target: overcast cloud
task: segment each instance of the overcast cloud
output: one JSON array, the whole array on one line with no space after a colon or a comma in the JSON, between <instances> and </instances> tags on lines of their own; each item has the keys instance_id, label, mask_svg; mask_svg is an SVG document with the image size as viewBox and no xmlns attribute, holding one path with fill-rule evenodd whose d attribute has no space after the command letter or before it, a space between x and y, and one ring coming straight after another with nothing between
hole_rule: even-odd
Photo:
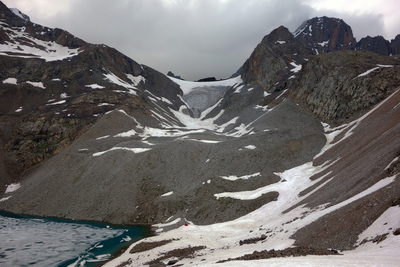
<instances>
[{"instance_id":1,"label":"overcast cloud","mask_svg":"<svg viewBox=\"0 0 400 267\"><path fill-rule=\"evenodd\" d=\"M264 36L282 24L293 31L305 20L317 16L328 16L341 18L350 25L357 40L368 35L372 36L381 35L390 40L400 33L400 4L398 0L351 1L345 0L200 0L42 0L2 0L9 7L16 7L29 16L32 21L46 26L62 28L90 43L105 44L116 48L136 61L166 73L170 70L186 79L194 80L205 77L213 76L221 78L230 76L241 66Z\"/></svg>"}]
</instances>

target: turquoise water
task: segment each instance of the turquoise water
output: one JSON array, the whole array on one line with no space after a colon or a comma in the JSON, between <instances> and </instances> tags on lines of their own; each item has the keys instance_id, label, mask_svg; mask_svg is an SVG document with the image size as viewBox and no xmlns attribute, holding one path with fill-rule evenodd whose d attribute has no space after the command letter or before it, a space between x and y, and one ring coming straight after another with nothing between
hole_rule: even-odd
<instances>
[{"instance_id":1,"label":"turquoise water","mask_svg":"<svg viewBox=\"0 0 400 267\"><path fill-rule=\"evenodd\" d=\"M150 236L149 228L144 226L138 226L118 227L97 223L80 222L60 220L44 218L36 218L21 216L0 212L0 266L94 266L111 259L113 255L133 242L139 239Z\"/></svg>"}]
</instances>

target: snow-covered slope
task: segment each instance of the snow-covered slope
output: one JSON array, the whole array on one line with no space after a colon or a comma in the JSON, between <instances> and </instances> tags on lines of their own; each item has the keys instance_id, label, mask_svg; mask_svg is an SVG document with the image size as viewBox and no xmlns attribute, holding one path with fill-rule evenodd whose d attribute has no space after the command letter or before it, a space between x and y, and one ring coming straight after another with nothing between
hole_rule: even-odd
<instances>
[{"instance_id":1,"label":"snow-covered slope","mask_svg":"<svg viewBox=\"0 0 400 267\"><path fill-rule=\"evenodd\" d=\"M21 12L19 9L15 8L10 8L11 11L16 15L21 18L25 20L30 21L30 20L29 16Z\"/></svg>"},{"instance_id":2,"label":"snow-covered slope","mask_svg":"<svg viewBox=\"0 0 400 267\"><path fill-rule=\"evenodd\" d=\"M171 264L175 262L181 266L257 266L261 265L276 266L319 266L323 265L336 266L396 266L398 262L397 252L400 248L400 209L395 199L381 199L380 194L388 190L399 191L400 185L397 174L393 175L387 170L399 162L398 157L387 165L370 166L380 179L375 181L365 178L364 186L357 192L333 203L325 202L317 206L310 206L303 200L319 198L311 196L326 195L323 191L338 192L336 183L341 183L342 174L335 174L342 158L333 152L341 150L340 154L356 153L356 148L348 146L348 142L358 142L359 138L368 139L373 136L378 139L373 143L369 143L370 149L381 149L393 155L398 152L392 145L398 148L398 141L400 111L399 107L400 89L362 118L332 130L326 126L328 142L317 157L312 161L277 174L281 179L276 183L251 191L222 194L218 197L247 199L265 193L275 191L280 192L277 201L273 201L246 215L228 222L201 226L189 222L181 227L135 243L121 256L105 265L114 266L121 264L128 266L144 266L151 263ZM281 255L287 255L284 250L300 242L292 237L312 223L315 230L325 217L344 209L360 209L360 203L365 203L368 213L373 213L374 206L381 206L384 202L383 213L375 216L368 227L364 226L355 231L356 250L346 251L334 247L334 243L326 243L329 248L339 251L341 255L329 256L309 256L297 258L263 259L270 257L273 253L252 254L257 251L283 250ZM343 233L350 234L343 227L348 223L363 224L363 220L369 220L371 214L363 213L365 219L354 212L345 214L345 218L330 223L338 225L340 229L328 234L333 235ZM377 133L363 131L365 126L384 125L391 120L393 126ZM307 255L318 252L312 241L302 245L309 247ZM177 222L171 218L163 224L153 225L157 228L161 229ZM323 238L327 240L320 232L309 229L308 234L315 233L315 239ZM251 253L254 257L247 256L247 260L238 258ZM220 260L238 259L224 263L218 263ZM380 176L381 171L386 176ZM309 189L308 193L301 193ZM374 204L371 200L379 202ZM325 253L330 253L328 248Z\"/></svg>"},{"instance_id":3,"label":"snow-covered slope","mask_svg":"<svg viewBox=\"0 0 400 267\"><path fill-rule=\"evenodd\" d=\"M51 61L62 60L76 56L79 52L79 48L72 49L62 45L58 44L53 41L44 41L31 36L30 34L25 32L26 28L25 27L19 28L14 28L10 27L5 23L0 21L0 30L6 32L9 39L2 44L0 44L0 55L10 56L15 57L32 58L36 58L43 59L47 61ZM45 34L45 32L40 32L39 34ZM51 28L46 30L51 31Z\"/></svg>"}]
</instances>

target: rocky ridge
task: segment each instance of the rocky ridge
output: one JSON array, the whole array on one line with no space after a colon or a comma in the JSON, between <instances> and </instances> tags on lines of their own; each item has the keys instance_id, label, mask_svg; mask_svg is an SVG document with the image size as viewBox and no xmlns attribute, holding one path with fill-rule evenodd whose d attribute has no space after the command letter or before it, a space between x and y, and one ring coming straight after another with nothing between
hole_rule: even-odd
<instances>
[{"instance_id":1,"label":"rocky ridge","mask_svg":"<svg viewBox=\"0 0 400 267\"><path fill-rule=\"evenodd\" d=\"M0 182L2 186L17 180L24 171L61 151L90 128L103 114L122 105L128 108L144 108L136 89L147 90L156 96L167 97L171 100L171 107L176 108L173 103L182 103L178 97L180 89L163 75L148 67L139 64L112 48L102 45L91 45L61 29L50 29L21 18L7 8L4 4L0 3L1 16L0 41L1 50L0 65L2 70L0 74L1 86L0 98L2 103L0 107L1 117L1 146L3 155L0 166L0 172L5 179ZM66 48L71 50L70 54L61 54ZM36 54L31 54L32 48L36 49ZM55 49L45 47L46 43ZM119 84L111 82L120 79Z\"/></svg>"}]
</instances>

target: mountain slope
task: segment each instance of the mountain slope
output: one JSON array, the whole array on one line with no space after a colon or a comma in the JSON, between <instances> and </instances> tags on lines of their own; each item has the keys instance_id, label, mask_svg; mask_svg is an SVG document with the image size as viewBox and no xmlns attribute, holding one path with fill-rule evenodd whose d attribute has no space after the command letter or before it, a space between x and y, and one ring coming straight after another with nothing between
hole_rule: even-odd
<instances>
[{"instance_id":1,"label":"mountain slope","mask_svg":"<svg viewBox=\"0 0 400 267\"><path fill-rule=\"evenodd\" d=\"M120 264L128 266L146 266L150 264L159 264L178 263L184 266L247 266L262 265L275 266L305 264L312 266L328 265L333 266L396 266L398 258L396 252L400 246L399 228L400 204L398 194L400 189L399 174L399 149L400 87L390 96L361 118L335 129L326 128L328 142L322 151L312 161L277 174L280 178L280 182L258 189L264 192L278 191L279 195L277 201L271 202L248 214L232 221L204 226L190 224L135 243L120 257L105 266L116 266ZM251 192L237 192L229 194L231 198L238 198ZM337 254L338 250L341 255L325 256L289 257L292 256ZM164 224L158 224L154 226L161 229L175 222L168 221ZM286 257L281 259L268 259L277 257ZM221 261L228 260L225 265Z\"/></svg>"},{"instance_id":2,"label":"mountain slope","mask_svg":"<svg viewBox=\"0 0 400 267\"><path fill-rule=\"evenodd\" d=\"M0 172L4 178L0 183L3 186L17 180L24 171L59 152L87 130L103 114L121 105L131 108L140 108L142 104L138 92L147 90L152 94L161 97L168 96L174 109L182 103L179 97L180 89L163 75L148 67L142 66L115 50L103 45L90 45L62 30L43 27L22 19L9 10L1 2L2 19L0 33L2 37L0 43L1 50L0 63L2 70L0 77L2 89L0 93L1 104L1 148L4 154L0 167Z\"/></svg>"},{"instance_id":3,"label":"mountain slope","mask_svg":"<svg viewBox=\"0 0 400 267\"><path fill-rule=\"evenodd\" d=\"M356 45L349 26L341 20L323 17L309 20L293 35L284 27L279 27L264 38L232 79L210 82L190 82L167 77L148 67L139 64L108 46L89 44L60 29L50 29L30 22L16 15L0 2L1 13L0 94L1 102L0 113L1 133L0 174L3 190L0 200L0 209L18 213L121 224L151 224L158 235L135 244L110 266L155 264L212 265L221 260L233 260L225 266L241 266L247 264L238 260L260 258L276 253L290 254L332 254L331 249L352 249L364 242L358 249L369 248L375 238L381 240L386 252L392 246L399 249L400 240L394 230L400 227L397 220L386 220L387 227L374 227L388 217L398 217L399 127L399 92L400 63L397 58L380 55L369 51L351 51Z\"/></svg>"}]
</instances>

